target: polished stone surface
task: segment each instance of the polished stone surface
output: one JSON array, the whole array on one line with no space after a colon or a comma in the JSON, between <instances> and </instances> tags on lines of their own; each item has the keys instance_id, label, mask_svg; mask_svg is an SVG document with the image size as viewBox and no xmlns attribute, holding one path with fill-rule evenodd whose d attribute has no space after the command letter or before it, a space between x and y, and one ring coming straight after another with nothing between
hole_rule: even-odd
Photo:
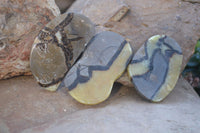
<instances>
[{"instance_id":1,"label":"polished stone surface","mask_svg":"<svg viewBox=\"0 0 200 133\"><path fill-rule=\"evenodd\" d=\"M66 75L63 81L64 85L68 90L71 96L81 103L86 104L97 104L107 99L111 92L114 81L119 78L125 70L132 57L132 50L128 42L120 35L116 33L108 31L104 31L94 36L88 44L86 49L82 56L79 60L69 71Z\"/></svg>"},{"instance_id":2,"label":"polished stone surface","mask_svg":"<svg viewBox=\"0 0 200 133\"><path fill-rule=\"evenodd\" d=\"M95 34L95 30L94 26L90 20L86 17L80 14L68 13L57 17L48 23L40 32L34 41L31 53L30 60L30 64L31 70L38 83L45 87L52 85L61 81L64 76L74 63L79 56L84 50L85 46L93 36Z\"/></svg>"},{"instance_id":3,"label":"polished stone surface","mask_svg":"<svg viewBox=\"0 0 200 133\"><path fill-rule=\"evenodd\" d=\"M147 40L145 44L137 51L128 67L128 73L135 87L139 92L140 94L149 100L155 102L159 102L163 100L173 89L178 79L181 69L182 62L182 58L183 58L181 49L177 42L173 39L164 35L155 35Z\"/></svg>"}]
</instances>

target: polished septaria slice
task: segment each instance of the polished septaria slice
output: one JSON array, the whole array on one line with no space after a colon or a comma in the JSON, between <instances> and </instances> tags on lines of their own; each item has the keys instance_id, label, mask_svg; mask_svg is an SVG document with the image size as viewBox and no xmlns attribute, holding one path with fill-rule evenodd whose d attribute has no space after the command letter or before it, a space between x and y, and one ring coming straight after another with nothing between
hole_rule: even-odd
<instances>
[{"instance_id":1,"label":"polished septaria slice","mask_svg":"<svg viewBox=\"0 0 200 133\"><path fill-rule=\"evenodd\" d=\"M31 53L30 60L30 67L33 74L39 84L47 89L52 91L56 90L56 89L59 84L55 84L63 79L66 73L71 67L85 48L85 46L94 35L95 34L95 30L94 26L90 20L86 17L80 14L68 13L57 17L51 21L41 30L39 34L34 41Z\"/></svg>"},{"instance_id":2,"label":"polished septaria slice","mask_svg":"<svg viewBox=\"0 0 200 133\"><path fill-rule=\"evenodd\" d=\"M154 102L158 102L164 99L173 89L178 79L180 73L182 62L182 58L183 58L181 49L177 42L173 39L164 35L155 35L146 41L146 43L137 51L132 60L130 65L128 67L128 73L131 78L133 83L135 87L143 96L149 100Z\"/></svg>"},{"instance_id":3,"label":"polished septaria slice","mask_svg":"<svg viewBox=\"0 0 200 133\"><path fill-rule=\"evenodd\" d=\"M121 75L125 70L128 64L132 57L132 50L129 43L124 40L124 38L118 34L110 31L106 31L98 34L94 36L88 44L86 49L79 61L72 67L66 75L62 83L68 90L70 95L74 98L79 102L85 104L96 104L101 102L107 99L111 92L113 84Z\"/></svg>"}]
</instances>

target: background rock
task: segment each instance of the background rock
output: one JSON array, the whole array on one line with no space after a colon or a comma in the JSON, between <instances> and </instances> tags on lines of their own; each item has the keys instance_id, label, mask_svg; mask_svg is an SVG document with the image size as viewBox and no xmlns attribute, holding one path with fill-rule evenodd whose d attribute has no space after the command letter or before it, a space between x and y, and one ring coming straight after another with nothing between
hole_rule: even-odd
<instances>
[{"instance_id":1,"label":"background rock","mask_svg":"<svg viewBox=\"0 0 200 133\"><path fill-rule=\"evenodd\" d=\"M47 23L56 16L60 14L60 12L58 8L55 4L54 0L47 0L43 1L37 0L34 1L30 0L2 0L0 3L0 59L0 79L4 79L19 75L26 74L30 74L29 61L29 57L32 44L40 29Z\"/></svg>"},{"instance_id":2,"label":"background rock","mask_svg":"<svg viewBox=\"0 0 200 133\"><path fill-rule=\"evenodd\" d=\"M132 46L134 52L150 37L157 34L164 34L173 38L178 42L182 49L183 53L183 59L182 70L183 70L194 50L196 43L200 36L200 9L200 4L196 4L188 2L184 2L181 0L156 0L152 1L146 0L100 0L102 1L94 0L78 0L70 7L69 11L79 12L87 16L96 24L99 31L106 30L110 30L118 33L124 36L129 41ZM120 11L124 5L129 8L129 12L119 21L110 21L112 17L116 15ZM122 77L118 81L131 87L127 77Z\"/></svg>"}]
</instances>

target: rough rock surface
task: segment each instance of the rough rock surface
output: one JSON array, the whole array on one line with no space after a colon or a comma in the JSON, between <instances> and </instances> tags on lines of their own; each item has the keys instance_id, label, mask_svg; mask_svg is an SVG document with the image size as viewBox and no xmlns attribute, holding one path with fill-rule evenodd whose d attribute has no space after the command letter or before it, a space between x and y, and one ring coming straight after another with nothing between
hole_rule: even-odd
<instances>
[{"instance_id":1,"label":"rough rock surface","mask_svg":"<svg viewBox=\"0 0 200 133\"><path fill-rule=\"evenodd\" d=\"M54 0L43 0L45 1L37 0L18 0L14 1L10 0L1 0L0 3L0 79L4 79L23 74L30 74L29 59L30 52L34 39L43 26L60 13L59 9L55 4Z\"/></svg>"},{"instance_id":2,"label":"rough rock surface","mask_svg":"<svg viewBox=\"0 0 200 133\"><path fill-rule=\"evenodd\" d=\"M183 52L183 60L182 69L184 68L188 60L193 53L194 48L196 43L200 36L200 9L200 4L196 3L185 2L181 0L156 0L152 1L146 0L100 0L102 1L94 0L78 0L70 7L69 11L81 12L83 14L89 17L98 27L99 31L106 30L110 30L119 33L125 37L129 40L135 53L141 45L150 37L154 35L160 34L164 34L171 37L175 39L181 47ZM111 21L112 18L121 10L124 5L128 5L126 6L129 7L129 12L119 21ZM124 82L127 77L121 77L123 78L117 81L130 86L129 82Z\"/></svg>"},{"instance_id":3,"label":"rough rock surface","mask_svg":"<svg viewBox=\"0 0 200 133\"><path fill-rule=\"evenodd\" d=\"M58 133L100 133L104 132L109 133L120 133L122 132L127 133L135 131L136 132L144 132L153 133L157 132L184 133L197 133L200 129L200 103L199 96L195 93L193 89L185 80L181 78L172 92L163 102L155 104L156 103L150 103L142 98L133 88L115 86L112 91L111 96L103 103L93 106L88 106L80 104L76 101L63 89L55 93L49 92L44 90L37 84L33 78L29 76L0 81L0 132L3 133Z\"/></svg>"}]
</instances>

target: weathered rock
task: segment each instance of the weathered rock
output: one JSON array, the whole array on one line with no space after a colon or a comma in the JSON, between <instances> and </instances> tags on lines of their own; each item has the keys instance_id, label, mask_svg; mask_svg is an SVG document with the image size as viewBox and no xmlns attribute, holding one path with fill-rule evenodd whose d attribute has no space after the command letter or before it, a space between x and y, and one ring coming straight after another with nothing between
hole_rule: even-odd
<instances>
[{"instance_id":1,"label":"weathered rock","mask_svg":"<svg viewBox=\"0 0 200 133\"><path fill-rule=\"evenodd\" d=\"M155 35L147 40L143 46L137 51L128 67L128 73L136 89L146 98L151 101L155 102L159 102L163 100L173 89L178 79L180 73L182 62L182 58L183 58L181 49L177 42L173 39L169 37L162 35Z\"/></svg>"},{"instance_id":2,"label":"weathered rock","mask_svg":"<svg viewBox=\"0 0 200 133\"><path fill-rule=\"evenodd\" d=\"M67 72L71 67L80 55L84 50L86 45L95 34L95 30L94 26L90 20L86 17L80 14L71 13L65 14L58 16L47 24L40 32L34 41L31 53L30 60L30 66L32 73L36 79L39 84L45 87L52 85L61 81ZM54 87L46 88L52 91L57 89L57 85Z\"/></svg>"},{"instance_id":3,"label":"weathered rock","mask_svg":"<svg viewBox=\"0 0 200 133\"><path fill-rule=\"evenodd\" d=\"M200 4L194 4L180 0L172 0L168 1L164 0L156 0L152 1L146 0L100 0L102 1L94 0L78 0L70 7L69 11L73 11L80 12L88 17L96 24L100 31L106 30L110 30L119 33L123 36L129 41L133 48L134 52L150 37L157 34L164 34L173 37L180 45L182 49L183 54L183 58L182 71L185 66L193 52L195 47L196 42L199 38L200 34L200 16L199 18L200 10ZM123 5L126 5L126 7L129 7L129 12L119 21L109 21L118 11L122 9ZM127 82L123 79L129 79L126 77L122 77L117 81L130 86L132 86L128 80Z\"/></svg>"},{"instance_id":4,"label":"weathered rock","mask_svg":"<svg viewBox=\"0 0 200 133\"><path fill-rule=\"evenodd\" d=\"M26 74L30 74L29 58L31 47L36 36L41 28L53 18L60 13L59 10L55 4L54 0L43 0L45 1L37 0L25 0L27 1L21 0L17 0L13 1L7 0L1 0L0 3L0 79L4 79L19 75Z\"/></svg>"},{"instance_id":5,"label":"weathered rock","mask_svg":"<svg viewBox=\"0 0 200 133\"><path fill-rule=\"evenodd\" d=\"M107 99L111 92L114 83L117 78L120 77L125 70L132 57L132 50L128 42L121 36L116 33L108 31L104 31L94 36L88 44L87 48L80 59L69 71L66 75L63 81L64 85L68 90L70 95L74 98L79 102L85 104L97 104Z\"/></svg>"}]
</instances>

